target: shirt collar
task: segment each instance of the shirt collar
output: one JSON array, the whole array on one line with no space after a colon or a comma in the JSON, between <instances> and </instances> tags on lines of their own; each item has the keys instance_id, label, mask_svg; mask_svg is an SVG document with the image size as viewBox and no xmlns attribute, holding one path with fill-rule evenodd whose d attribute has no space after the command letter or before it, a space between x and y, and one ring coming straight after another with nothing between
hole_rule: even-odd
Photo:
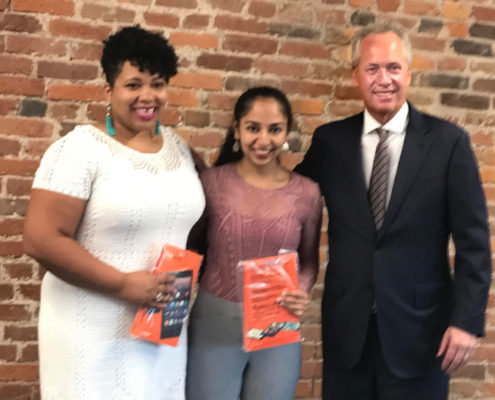
<instances>
[{"instance_id":1,"label":"shirt collar","mask_svg":"<svg viewBox=\"0 0 495 400\"><path fill-rule=\"evenodd\" d=\"M365 107L364 114L363 134L369 134L373 133L376 129L382 127L387 130L393 133L401 133L405 132L408 121L409 111L409 107L406 101L392 119L383 126L373 118Z\"/></svg>"}]
</instances>

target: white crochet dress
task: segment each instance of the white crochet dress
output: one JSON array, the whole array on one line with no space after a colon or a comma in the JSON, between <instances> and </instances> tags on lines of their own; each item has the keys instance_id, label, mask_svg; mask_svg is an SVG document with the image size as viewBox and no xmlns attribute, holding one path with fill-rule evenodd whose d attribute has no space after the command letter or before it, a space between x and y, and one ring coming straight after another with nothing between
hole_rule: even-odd
<instances>
[{"instance_id":1,"label":"white crochet dress","mask_svg":"<svg viewBox=\"0 0 495 400\"><path fill-rule=\"evenodd\" d=\"M122 271L151 270L165 242L184 248L190 229L202 213L204 206L204 195L187 145L169 129L160 129L165 143L159 153L145 154L126 147L91 125L82 125L57 141L47 150L32 186L87 200L87 205L75 238L86 249L96 257ZM186 366L187 328L184 324L178 348L152 344L129 336L129 331L137 309L126 302L68 284L48 272L43 279L39 320L40 374L42 400L183 400Z\"/></svg>"}]
</instances>

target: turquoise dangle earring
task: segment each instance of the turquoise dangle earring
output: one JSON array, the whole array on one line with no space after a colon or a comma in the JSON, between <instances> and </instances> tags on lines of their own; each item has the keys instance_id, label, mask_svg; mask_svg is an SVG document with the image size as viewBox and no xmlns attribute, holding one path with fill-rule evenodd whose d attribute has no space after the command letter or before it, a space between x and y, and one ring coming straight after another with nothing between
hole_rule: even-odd
<instances>
[{"instance_id":1,"label":"turquoise dangle earring","mask_svg":"<svg viewBox=\"0 0 495 400\"><path fill-rule=\"evenodd\" d=\"M155 135L159 135L160 133L160 120L158 119L156 123L155 130Z\"/></svg>"},{"instance_id":2,"label":"turquoise dangle earring","mask_svg":"<svg viewBox=\"0 0 495 400\"><path fill-rule=\"evenodd\" d=\"M107 106L106 123L106 128L108 135L113 136L115 136L116 133L112 123L112 119L110 114L111 108L111 106L109 105Z\"/></svg>"}]
</instances>

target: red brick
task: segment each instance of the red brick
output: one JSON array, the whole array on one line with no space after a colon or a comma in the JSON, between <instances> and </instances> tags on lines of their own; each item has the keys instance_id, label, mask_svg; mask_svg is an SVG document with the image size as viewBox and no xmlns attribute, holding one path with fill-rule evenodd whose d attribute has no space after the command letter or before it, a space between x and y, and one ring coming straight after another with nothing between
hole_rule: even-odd
<instances>
[{"instance_id":1,"label":"red brick","mask_svg":"<svg viewBox=\"0 0 495 400\"><path fill-rule=\"evenodd\" d=\"M361 95L358 89L354 86L337 86L335 89L335 97L336 99L347 100L352 99L357 100L361 99Z\"/></svg>"},{"instance_id":2,"label":"red brick","mask_svg":"<svg viewBox=\"0 0 495 400\"><path fill-rule=\"evenodd\" d=\"M305 63L300 63L281 61L277 59L273 59L263 57L255 59L254 63L254 67L258 69L261 73L266 74L274 74L280 76L291 76L303 78L303 77L307 77L308 71L308 65Z\"/></svg>"},{"instance_id":3,"label":"red brick","mask_svg":"<svg viewBox=\"0 0 495 400\"><path fill-rule=\"evenodd\" d=\"M323 46L317 43L300 42L292 41L288 41L283 43L280 50L280 54L282 54L299 57L312 58L330 59L330 51Z\"/></svg>"},{"instance_id":4,"label":"red brick","mask_svg":"<svg viewBox=\"0 0 495 400\"><path fill-rule=\"evenodd\" d=\"M78 104L69 103L57 102L49 105L49 115L54 118L58 120L65 120L67 119L72 120L76 118L79 108Z\"/></svg>"},{"instance_id":5,"label":"red brick","mask_svg":"<svg viewBox=\"0 0 495 400\"><path fill-rule=\"evenodd\" d=\"M477 144L484 145L492 146L494 142L494 135L487 132L480 131L476 131L471 134L471 140L473 144Z\"/></svg>"},{"instance_id":6,"label":"red brick","mask_svg":"<svg viewBox=\"0 0 495 400\"><path fill-rule=\"evenodd\" d=\"M301 2L285 2L279 5L277 14L277 18L281 21L284 21L288 23L303 23L310 24L313 20L313 16L315 12L313 4L309 5ZM321 9L315 11L317 15L321 13Z\"/></svg>"},{"instance_id":7,"label":"red brick","mask_svg":"<svg viewBox=\"0 0 495 400\"><path fill-rule=\"evenodd\" d=\"M322 375L322 361L310 360L306 360L308 361L303 361L301 365L301 370L300 374L301 378L308 378L321 377Z\"/></svg>"},{"instance_id":8,"label":"red brick","mask_svg":"<svg viewBox=\"0 0 495 400\"><path fill-rule=\"evenodd\" d=\"M12 279L31 279L33 274L33 265L26 263L3 263L3 267L7 276ZM7 338L7 336L4 337Z\"/></svg>"},{"instance_id":9,"label":"red brick","mask_svg":"<svg viewBox=\"0 0 495 400\"><path fill-rule=\"evenodd\" d=\"M144 12L144 19L147 24L151 25L164 26L172 28L177 28L179 25L179 18L174 15L168 14L153 13L149 12Z\"/></svg>"},{"instance_id":10,"label":"red brick","mask_svg":"<svg viewBox=\"0 0 495 400\"><path fill-rule=\"evenodd\" d=\"M413 53L413 55L411 65L411 69L416 70L430 70L434 69L435 65L434 61L429 57L423 56L419 54L415 53Z\"/></svg>"},{"instance_id":11,"label":"red brick","mask_svg":"<svg viewBox=\"0 0 495 400\"><path fill-rule=\"evenodd\" d=\"M315 130L315 129L321 125L322 125L327 122L327 120L320 117L313 117L303 116L300 122L300 127L301 133L308 134L312 134Z\"/></svg>"},{"instance_id":12,"label":"red brick","mask_svg":"<svg viewBox=\"0 0 495 400\"><path fill-rule=\"evenodd\" d=\"M400 5L401 1L399 0L377 0L377 4L379 9L384 12L393 12L397 11Z\"/></svg>"},{"instance_id":13,"label":"red brick","mask_svg":"<svg viewBox=\"0 0 495 400\"><path fill-rule=\"evenodd\" d=\"M12 94L34 96L39 96L43 95L45 86L43 80L39 79L35 79L24 77L10 76L2 75L0 78L0 85L3 94Z\"/></svg>"},{"instance_id":14,"label":"red brick","mask_svg":"<svg viewBox=\"0 0 495 400\"><path fill-rule=\"evenodd\" d=\"M355 114L362 111L362 101L356 101L342 100L340 101L332 101L328 103L328 110L331 114L335 116L344 118Z\"/></svg>"},{"instance_id":15,"label":"red brick","mask_svg":"<svg viewBox=\"0 0 495 400\"><path fill-rule=\"evenodd\" d=\"M469 26L467 23L453 22L448 22L446 25L448 28L451 36L456 37L467 37L469 33Z\"/></svg>"},{"instance_id":16,"label":"red brick","mask_svg":"<svg viewBox=\"0 0 495 400\"><path fill-rule=\"evenodd\" d=\"M55 19L50 21L49 26L49 30L51 34L56 35L80 38L84 39L101 40L99 41L106 39L109 35L111 31L111 27L92 24L88 23L89 24L60 19Z\"/></svg>"},{"instance_id":17,"label":"red brick","mask_svg":"<svg viewBox=\"0 0 495 400\"><path fill-rule=\"evenodd\" d=\"M297 385L295 394L296 398L300 398L302 397L306 398L312 396L313 389L313 385L311 380L309 379L300 379Z\"/></svg>"},{"instance_id":18,"label":"red brick","mask_svg":"<svg viewBox=\"0 0 495 400\"><path fill-rule=\"evenodd\" d=\"M0 138L0 156L4 156L9 155L17 156L18 155L21 148L20 144L17 140L13 140L4 138ZM1 118L0 116L0 120L1 122ZM1 128L0 126L0 130L1 132Z\"/></svg>"},{"instance_id":19,"label":"red brick","mask_svg":"<svg viewBox=\"0 0 495 400\"><path fill-rule=\"evenodd\" d=\"M440 70L463 71L467 68L467 61L465 58L455 57L441 57L438 61L438 67Z\"/></svg>"},{"instance_id":20,"label":"red brick","mask_svg":"<svg viewBox=\"0 0 495 400\"><path fill-rule=\"evenodd\" d=\"M223 49L234 51L246 52L253 53L270 54L274 54L277 50L278 45L278 41L273 39L255 38L254 40L252 36L232 35L226 35L223 45Z\"/></svg>"},{"instance_id":21,"label":"red brick","mask_svg":"<svg viewBox=\"0 0 495 400\"><path fill-rule=\"evenodd\" d=\"M3 361L15 361L16 357L17 350L15 345L0 345L0 360Z\"/></svg>"},{"instance_id":22,"label":"red brick","mask_svg":"<svg viewBox=\"0 0 495 400\"><path fill-rule=\"evenodd\" d=\"M7 365L3 364L4 365L0 365L0 381L34 381L38 380L38 364L11 364Z\"/></svg>"},{"instance_id":23,"label":"red brick","mask_svg":"<svg viewBox=\"0 0 495 400\"><path fill-rule=\"evenodd\" d=\"M91 120L94 121L104 121L107 111L107 107L103 105L97 104L89 104L88 107L87 117Z\"/></svg>"},{"instance_id":24,"label":"red brick","mask_svg":"<svg viewBox=\"0 0 495 400\"><path fill-rule=\"evenodd\" d=\"M41 1L37 0L12 0L11 6L12 10L19 11L24 11L42 13L47 13L51 14L60 15L70 16L74 15L75 7L73 1L63 0L45 0Z\"/></svg>"},{"instance_id":25,"label":"red brick","mask_svg":"<svg viewBox=\"0 0 495 400\"><path fill-rule=\"evenodd\" d=\"M28 160L0 159L0 175L4 174L5 175L10 174L8 175L28 176L34 174L39 165L39 162L34 160Z\"/></svg>"},{"instance_id":26,"label":"red brick","mask_svg":"<svg viewBox=\"0 0 495 400\"><path fill-rule=\"evenodd\" d=\"M245 71L250 69L254 60L246 57L241 57L227 56L219 54L208 54L204 53L198 57L197 62L198 66L205 67L211 69L217 69L231 71Z\"/></svg>"},{"instance_id":27,"label":"red brick","mask_svg":"<svg viewBox=\"0 0 495 400\"><path fill-rule=\"evenodd\" d=\"M0 30L14 31L15 32L30 33L39 32L42 28L42 26L38 19L32 16L25 15L19 14L14 14L4 13L0 18Z\"/></svg>"},{"instance_id":28,"label":"red brick","mask_svg":"<svg viewBox=\"0 0 495 400\"><path fill-rule=\"evenodd\" d=\"M33 63L29 58L25 57L14 56L5 54L0 54L0 73L6 73L17 74L30 75L32 69Z\"/></svg>"},{"instance_id":29,"label":"red brick","mask_svg":"<svg viewBox=\"0 0 495 400\"><path fill-rule=\"evenodd\" d=\"M444 52L446 44L446 40L428 37L410 36L412 47L415 49L420 49L438 52Z\"/></svg>"},{"instance_id":30,"label":"red brick","mask_svg":"<svg viewBox=\"0 0 495 400\"><path fill-rule=\"evenodd\" d=\"M325 24L330 24L340 26L346 24L345 11L343 10L326 10L321 9L317 13L316 17L318 22Z\"/></svg>"},{"instance_id":31,"label":"red brick","mask_svg":"<svg viewBox=\"0 0 495 400\"><path fill-rule=\"evenodd\" d=\"M480 171L481 177L483 182L487 182L491 183L495 182L495 166L485 166L480 169Z\"/></svg>"},{"instance_id":32,"label":"red brick","mask_svg":"<svg viewBox=\"0 0 495 400\"><path fill-rule=\"evenodd\" d=\"M289 94L298 93L307 94L311 96L327 96L331 94L333 87L330 85L322 83L315 83L309 82L302 80L297 81L282 81L281 90Z\"/></svg>"},{"instance_id":33,"label":"red brick","mask_svg":"<svg viewBox=\"0 0 495 400\"><path fill-rule=\"evenodd\" d=\"M25 196L29 195L31 188L33 180L30 178L26 179L18 178L7 178L7 193L11 195L20 196Z\"/></svg>"},{"instance_id":34,"label":"red brick","mask_svg":"<svg viewBox=\"0 0 495 400\"><path fill-rule=\"evenodd\" d=\"M183 21L183 27L186 28L196 29L203 28L207 27L209 24L210 16L209 15L199 14L193 14L185 17Z\"/></svg>"},{"instance_id":35,"label":"red brick","mask_svg":"<svg viewBox=\"0 0 495 400\"><path fill-rule=\"evenodd\" d=\"M26 145L25 148L26 155L30 156L30 157L39 159L44 154L46 150L53 141L51 140L29 140Z\"/></svg>"},{"instance_id":36,"label":"red brick","mask_svg":"<svg viewBox=\"0 0 495 400\"><path fill-rule=\"evenodd\" d=\"M93 101L105 101L106 98L103 86L88 85L86 84L81 85L73 84L60 85L54 84L49 87L48 92L48 98L53 99L66 99L70 100Z\"/></svg>"},{"instance_id":37,"label":"red brick","mask_svg":"<svg viewBox=\"0 0 495 400\"><path fill-rule=\"evenodd\" d=\"M4 338L10 340L19 342L23 342L36 341L38 337L37 327L33 326L29 327L23 326L9 325L4 326Z\"/></svg>"},{"instance_id":38,"label":"red brick","mask_svg":"<svg viewBox=\"0 0 495 400\"><path fill-rule=\"evenodd\" d=\"M313 114L317 115L322 113L326 104L319 100L308 100L298 99L291 102L293 109L294 113L309 114Z\"/></svg>"},{"instance_id":39,"label":"red brick","mask_svg":"<svg viewBox=\"0 0 495 400\"><path fill-rule=\"evenodd\" d=\"M0 98L0 115L5 115L17 109L18 103L19 103L17 99L14 99Z\"/></svg>"},{"instance_id":40,"label":"red brick","mask_svg":"<svg viewBox=\"0 0 495 400\"><path fill-rule=\"evenodd\" d=\"M192 91L179 90L175 89L170 89L168 92L168 101L170 105L178 106L191 107L196 107L198 104L198 99L196 93Z\"/></svg>"},{"instance_id":41,"label":"red brick","mask_svg":"<svg viewBox=\"0 0 495 400\"><path fill-rule=\"evenodd\" d=\"M3 241L5 242L0 242L0 256L20 256L24 253L23 252L22 242L18 241ZM3 311L0 308L0 320L2 320Z\"/></svg>"},{"instance_id":42,"label":"red brick","mask_svg":"<svg viewBox=\"0 0 495 400\"><path fill-rule=\"evenodd\" d=\"M480 6L474 6L472 10L472 14L471 15L477 20L482 21L495 22L495 8L484 7Z\"/></svg>"},{"instance_id":43,"label":"red brick","mask_svg":"<svg viewBox=\"0 0 495 400\"><path fill-rule=\"evenodd\" d=\"M0 398L7 400L30 400L31 398L32 385L22 384L8 384L2 383L4 384L0 384Z\"/></svg>"},{"instance_id":44,"label":"red brick","mask_svg":"<svg viewBox=\"0 0 495 400\"><path fill-rule=\"evenodd\" d=\"M63 62L43 61L39 61L37 72L38 77L46 77L59 79L82 80L92 80L98 77L98 70L97 66L88 64L78 64Z\"/></svg>"},{"instance_id":45,"label":"red brick","mask_svg":"<svg viewBox=\"0 0 495 400\"><path fill-rule=\"evenodd\" d=\"M0 117L0 133L10 135L26 136L37 137L48 137L52 135L53 130L53 126L48 122L31 118L22 118L4 117Z\"/></svg>"},{"instance_id":46,"label":"red brick","mask_svg":"<svg viewBox=\"0 0 495 400\"><path fill-rule=\"evenodd\" d=\"M19 287L19 291L22 296L26 299L35 300L39 300L40 298L40 285L38 284L20 284Z\"/></svg>"},{"instance_id":47,"label":"red brick","mask_svg":"<svg viewBox=\"0 0 495 400\"><path fill-rule=\"evenodd\" d=\"M224 10L235 12L240 12L243 7L245 3L244 0L207 0L213 7L218 8Z\"/></svg>"},{"instance_id":48,"label":"red brick","mask_svg":"<svg viewBox=\"0 0 495 400\"><path fill-rule=\"evenodd\" d=\"M266 23L258 21L257 19L248 19L237 17L225 15L218 15L214 21L214 26L221 29L239 31L250 33L264 33L268 32L268 26Z\"/></svg>"},{"instance_id":49,"label":"red brick","mask_svg":"<svg viewBox=\"0 0 495 400\"><path fill-rule=\"evenodd\" d=\"M296 166L302 162L304 155L303 153L290 151L288 152L284 152L280 154L280 162L282 166L289 170L293 170Z\"/></svg>"},{"instance_id":50,"label":"red brick","mask_svg":"<svg viewBox=\"0 0 495 400\"><path fill-rule=\"evenodd\" d=\"M130 10L119 7L112 7L102 6L98 4L83 4L81 12L82 17L89 18L95 20L102 20L108 22L112 22L114 21L126 23L130 23L134 21L135 16L135 12Z\"/></svg>"},{"instance_id":51,"label":"red brick","mask_svg":"<svg viewBox=\"0 0 495 400\"><path fill-rule=\"evenodd\" d=\"M9 284L0 284L0 300L9 300L13 299L14 295L14 289L13 285Z\"/></svg>"},{"instance_id":52,"label":"red brick","mask_svg":"<svg viewBox=\"0 0 495 400\"><path fill-rule=\"evenodd\" d=\"M186 8L193 9L197 7L197 1L195 0L156 0L156 4L165 6L170 7Z\"/></svg>"},{"instance_id":53,"label":"red brick","mask_svg":"<svg viewBox=\"0 0 495 400\"><path fill-rule=\"evenodd\" d=\"M198 34L194 33L177 32L173 32L169 38L170 43L174 46L185 46L196 47L204 49L218 49L218 38L216 35L207 33Z\"/></svg>"},{"instance_id":54,"label":"red brick","mask_svg":"<svg viewBox=\"0 0 495 400\"><path fill-rule=\"evenodd\" d=\"M249 6L248 11L251 15L258 17L269 18L274 16L276 12L276 4L262 1L252 1Z\"/></svg>"},{"instance_id":55,"label":"red brick","mask_svg":"<svg viewBox=\"0 0 495 400\"><path fill-rule=\"evenodd\" d=\"M448 1L444 1L442 9L442 15L447 18L454 19L467 19L470 14L470 8L466 7L462 2Z\"/></svg>"},{"instance_id":56,"label":"red brick","mask_svg":"<svg viewBox=\"0 0 495 400\"><path fill-rule=\"evenodd\" d=\"M313 71L312 72L312 77L323 80L332 80L330 79L339 80L351 80L352 71L350 67L338 67L336 68L332 66L325 64L322 65L318 64L312 64Z\"/></svg>"},{"instance_id":57,"label":"red brick","mask_svg":"<svg viewBox=\"0 0 495 400\"><path fill-rule=\"evenodd\" d=\"M225 128L230 127L232 123L232 112L216 111L218 112L212 112L211 115L211 121L213 126L215 126Z\"/></svg>"},{"instance_id":58,"label":"red brick","mask_svg":"<svg viewBox=\"0 0 495 400\"><path fill-rule=\"evenodd\" d=\"M93 43L71 42L71 58L75 59L96 60L100 60L102 52L103 46L101 43Z\"/></svg>"},{"instance_id":59,"label":"red brick","mask_svg":"<svg viewBox=\"0 0 495 400\"><path fill-rule=\"evenodd\" d=\"M1 11L6 10L9 4L9 0L0 0L0 9Z\"/></svg>"},{"instance_id":60,"label":"red brick","mask_svg":"<svg viewBox=\"0 0 495 400\"><path fill-rule=\"evenodd\" d=\"M38 346L35 344L27 344L26 346L22 348L22 350L21 357L19 361L22 362L34 362L38 361Z\"/></svg>"},{"instance_id":61,"label":"red brick","mask_svg":"<svg viewBox=\"0 0 495 400\"><path fill-rule=\"evenodd\" d=\"M27 213L26 212L28 201L24 199L10 199L0 198L0 215L11 215L15 214L23 216Z\"/></svg>"},{"instance_id":62,"label":"red brick","mask_svg":"<svg viewBox=\"0 0 495 400\"><path fill-rule=\"evenodd\" d=\"M190 138L190 145L196 147L210 147L208 148L220 147L223 141L223 134L219 132L215 131L210 131L208 132L201 132L193 133Z\"/></svg>"},{"instance_id":63,"label":"red brick","mask_svg":"<svg viewBox=\"0 0 495 400\"><path fill-rule=\"evenodd\" d=\"M6 48L8 52L29 54L45 56L53 55L62 56L67 53L67 43L65 40L61 40L33 37L22 35L9 35L6 39Z\"/></svg>"},{"instance_id":64,"label":"red brick","mask_svg":"<svg viewBox=\"0 0 495 400\"><path fill-rule=\"evenodd\" d=\"M174 126L179 124L181 120L181 114L177 109L173 109L169 108L167 109L163 109L160 115L161 124L169 126Z\"/></svg>"},{"instance_id":65,"label":"red brick","mask_svg":"<svg viewBox=\"0 0 495 400\"><path fill-rule=\"evenodd\" d=\"M480 71L490 75L492 75L495 70L495 62L491 61L471 61L470 66L470 70L474 72L478 72Z\"/></svg>"},{"instance_id":66,"label":"red brick","mask_svg":"<svg viewBox=\"0 0 495 400\"><path fill-rule=\"evenodd\" d=\"M406 14L419 15L421 16L426 15L431 15L435 16L440 14L436 4L428 1L416 0L405 0L404 7L404 11Z\"/></svg>"},{"instance_id":67,"label":"red brick","mask_svg":"<svg viewBox=\"0 0 495 400\"><path fill-rule=\"evenodd\" d=\"M374 1L372 0L350 0L350 4L352 7L365 8L370 8L374 3Z\"/></svg>"},{"instance_id":68,"label":"red brick","mask_svg":"<svg viewBox=\"0 0 495 400\"><path fill-rule=\"evenodd\" d=\"M185 113L184 117L184 121L186 125L200 127L205 127L209 125L210 121L210 116L209 112L200 111L192 110L187 110Z\"/></svg>"},{"instance_id":69,"label":"red brick","mask_svg":"<svg viewBox=\"0 0 495 400\"><path fill-rule=\"evenodd\" d=\"M23 225L24 221L23 219L15 218L9 218L5 219L0 219L0 235L17 235L22 234L23 230ZM1 285L0 287L0 293L1 291Z\"/></svg>"},{"instance_id":70,"label":"red brick","mask_svg":"<svg viewBox=\"0 0 495 400\"><path fill-rule=\"evenodd\" d=\"M234 96L220 93L209 94L207 101L208 101L208 108L210 109L233 110L236 101L238 96Z\"/></svg>"},{"instance_id":71,"label":"red brick","mask_svg":"<svg viewBox=\"0 0 495 400\"><path fill-rule=\"evenodd\" d=\"M223 85L223 81L222 77L218 75L197 73L187 72L182 72L170 79L170 84L174 86L178 86L192 88L204 89L217 90L221 90Z\"/></svg>"}]
</instances>

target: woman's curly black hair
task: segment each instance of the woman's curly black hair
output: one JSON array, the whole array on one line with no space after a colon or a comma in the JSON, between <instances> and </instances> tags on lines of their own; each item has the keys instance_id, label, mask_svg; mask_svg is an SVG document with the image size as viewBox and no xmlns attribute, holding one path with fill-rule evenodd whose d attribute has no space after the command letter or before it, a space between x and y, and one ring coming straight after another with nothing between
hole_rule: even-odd
<instances>
[{"instance_id":1,"label":"woman's curly black hair","mask_svg":"<svg viewBox=\"0 0 495 400\"><path fill-rule=\"evenodd\" d=\"M157 74L168 82L170 78L177 74L177 66L178 60L173 47L159 34L148 31L137 25L129 27L125 27L109 37L103 42L104 46L101 60L101 64L108 83L112 88L117 77L121 72L123 64L128 61L134 66L138 67L140 71L147 71L152 75Z\"/></svg>"}]
</instances>

